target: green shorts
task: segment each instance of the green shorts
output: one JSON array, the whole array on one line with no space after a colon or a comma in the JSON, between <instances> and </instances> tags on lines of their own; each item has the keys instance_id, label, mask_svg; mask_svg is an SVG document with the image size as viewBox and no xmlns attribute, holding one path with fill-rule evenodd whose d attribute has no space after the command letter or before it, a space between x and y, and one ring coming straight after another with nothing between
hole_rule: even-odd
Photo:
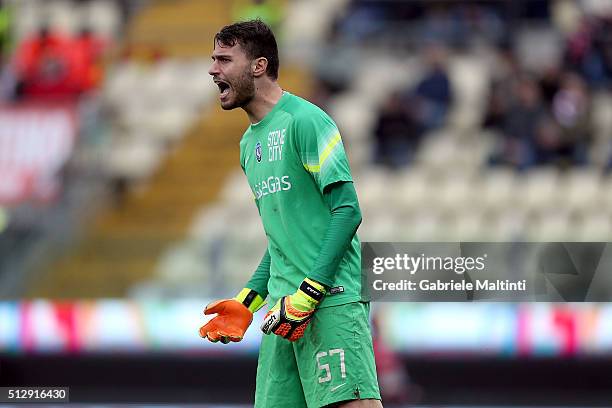
<instances>
[{"instance_id":1,"label":"green shorts","mask_svg":"<svg viewBox=\"0 0 612 408\"><path fill-rule=\"evenodd\" d=\"M369 321L369 303L354 302L347 304L327 307L317 310L302 339L292 343L276 335L264 335L260 349L257 373L255 403L255 408L298 408L302 407L317 408L338 402L359 399L380 399Z\"/></svg>"}]
</instances>

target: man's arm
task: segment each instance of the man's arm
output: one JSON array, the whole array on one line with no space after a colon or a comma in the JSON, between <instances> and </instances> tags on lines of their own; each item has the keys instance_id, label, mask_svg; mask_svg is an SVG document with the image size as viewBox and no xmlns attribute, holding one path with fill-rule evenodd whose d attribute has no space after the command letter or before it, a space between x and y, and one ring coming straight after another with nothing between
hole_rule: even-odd
<instances>
[{"instance_id":1,"label":"man's arm","mask_svg":"<svg viewBox=\"0 0 612 408\"><path fill-rule=\"evenodd\" d=\"M331 217L327 231L324 237L321 249L310 274L304 280L294 294L281 298L270 310L266 315L261 327L262 331L267 334L273 333L294 342L301 338L315 311L327 291L334 283L338 267L361 221L361 216L354 187L352 182L342 181L331 184L324 189L324 196L331 213Z\"/></svg>"},{"instance_id":2,"label":"man's arm","mask_svg":"<svg viewBox=\"0 0 612 408\"><path fill-rule=\"evenodd\" d=\"M267 286L270 275L271 257L267 248L259 265L245 286L234 299L244 305L252 313L253 313L260 309L264 304L265 299L268 294Z\"/></svg>"},{"instance_id":3,"label":"man's arm","mask_svg":"<svg viewBox=\"0 0 612 408\"><path fill-rule=\"evenodd\" d=\"M323 299L328 289L334 285L338 268L361 220L361 216L347 158L338 128L331 118L322 111L304 110L302 115L294 116L289 134L292 138L301 163L312 178L327 205L331 217L326 233L322 238L322 245L311 269L294 294L282 297L267 313L261 327L262 331L267 334L273 333L294 342L301 338L316 309Z\"/></svg>"},{"instance_id":4,"label":"man's arm","mask_svg":"<svg viewBox=\"0 0 612 408\"><path fill-rule=\"evenodd\" d=\"M263 300L266 298L268 293L267 287L270 276L271 258L267 248L261 260L259 265L248 282L245 287L253 290L259 294Z\"/></svg>"},{"instance_id":5,"label":"man's arm","mask_svg":"<svg viewBox=\"0 0 612 408\"><path fill-rule=\"evenodd\" d=\"M324 198L331 212L329 226L324 237L320 251L312 269L308 277L313 280L322 284L328 288L333 287L338 268L360 224L362 219L356 193L352 182L335 182L324 189Z\"/></svg>"}]
</instances>

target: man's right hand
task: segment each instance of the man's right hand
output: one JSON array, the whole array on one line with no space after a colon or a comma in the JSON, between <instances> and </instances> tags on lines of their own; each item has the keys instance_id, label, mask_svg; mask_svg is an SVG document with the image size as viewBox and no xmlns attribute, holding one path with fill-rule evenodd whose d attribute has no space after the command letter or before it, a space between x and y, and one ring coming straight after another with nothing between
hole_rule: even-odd
<instances>
[{"instance_id":1,"label":"man's right hand","mask_svg":"<svg viewBox=\"0 0 612 408\"><path fill-rule=\"evenodd\" d=\"M253 290L248 288L243 288L235 298L231 299L218 300L207 305L204 311L204 315L218 314L206 324L200 328L200 336L207 339L212 342L216 342L220 341L225 344L229 343L230 341L237 342L241 340L253 319L253 313L260 309L265 304L264 299L258 293Z\"/></svg>"},{"instance_id":2,"label":"man's right hand","mask_svg":"<svg viewBox=\"0 0 612 408\"><path fill-rule=\"evenodd\" d=\"M226 299L213 302L206 306L204 315L217 314L213 319L200 328L200 336L207 339L212 342L216 342L220 341L225 344L231 341L236 342L241 341L246 331L253 319L253 314L246 306L234 299Z\"/></svg>"}]
</instances>

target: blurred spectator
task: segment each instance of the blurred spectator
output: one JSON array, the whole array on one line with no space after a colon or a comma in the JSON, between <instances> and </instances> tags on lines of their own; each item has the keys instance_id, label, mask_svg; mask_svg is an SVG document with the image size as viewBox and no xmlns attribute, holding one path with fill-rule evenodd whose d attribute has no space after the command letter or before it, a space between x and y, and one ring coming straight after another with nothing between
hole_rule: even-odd
<instances>
[{"instance_id":1,"label":"blurred spectator","mask_svg":"<svg viewBox=\"0 0 612 408\"><path fill-rule=\"evenodd\" d=\"M560 88L553 98L552 111L555 120L559 127L559 138L552 150L541 152L538 161L544 163L558 162L556 164L585 164L587 160L587 146L591 139L591 109L590 96L585 81L579 76L569 72L563 78Z\"/></svg>"},{"instance_id":2,"label":"blurred spectator","mask_svg":"<svg viewBox=\"0 0 612 408\"><path fill-rule=\"evenodd\" d=\"M512 104L501 120L503 132L503 136L497 149L492 158L492 164L508 164L520 169L524 169L535 164L536 160L534 148L540 128L547 120L546 110L542 104L540 89L537 83L531 77L523 77L515 87Z\"/></svg>"},{"instance_id":3,"label":"blurred spectator","mask_svg":"<svg viewBox=\"0 0 612 408\"><path fill-rule=\"evenodd\" d=\"M488 102L486 105L486 112L483 126L486 128L491 128L499 130L503 129L505 117L509 109L514 103L514 90L516 85L520 78L521 70L518 62L513 52L507 45L498 49L496 57L496 63L492 71L492 79L491 90Z\"/></svg>"},{"instance_id":4,"label":"blurred spectator","mask_svg":"<svg viewBox=\"0 0 612 408\"><path fill-rule=\"evenodd\" d=\"M72 44L70 39L58 33L53 32L47 27L43 27L33 37L27 38L18 47L15 58L16 73L19 84L19 96L63 96L75 94L79 89L79 84L83 82L84 69Z\"/></svg>"},{"instance_id":5,"label":"blurred spectator","mask_svg":"<svg viewBox=\"0 0 612 408\"><path fill-rule=\"evenodd\" d=\"M561 69L557 66L551 66L544 70L543 74L539 80L539 85L541 89L543 101L545 102L547 106L551 106L554 98L558 91L559 91L562 74Z\"/></svg>"},{"instance_id":6,"label":"blurred spectator","mask_svg":"<svg viewBox=\"0 0 612 408\"><path fill-rule=\"evenodd\" d=\"M432 44L427 46L424 53L424 57L427 68L424 76L417 85L414 92L414 101L417 107L416 118L421 128L425 131L433 130L443 125L448 111L452 101L452 91L447 69L447 51L441 44Z\"/></svg>"},{"instance_id":7,"label":"blurred spectator","mask_svg":"<svg viewBox=\"0 0 612 408\"><path fill-rule=\"evenodd\" d=\"M604 18L599 18L592 16L584 16L576 29L567 37L565 59L567 64L573 69L581 73L591 86L609 86L612 79L612 15Z\"/></svg>"},{"instance_id":8,"label":"blurred spectator","mask_svg":"<svg viewBox=\"0 0 612 408\"><path fill-rule=\"evenodd\" d=\"M95 88L100 82L102 74L101 61L102 53L105 47L104 41L93 35L89 29L85 28L81 30L76 38L68 37L56 32L51 31L48 27L42 27L37 34L24 40L16 49L14 69L18 84L17 91L18 97L56 97L77 96L81 93Z\"/></svg>"},{"instance_id":9,"label":"blurred spectator","mask_svg":"<svg viewBox=\"0 0 612 408\"><path fill-rule=\"evenodd\" d=\"M379 115L374 132L376 139L375 162L386 165L392 168L397 168L409 164L418 146L420 139L421 131L414 119L414 115L411 109L413 105L404 101L399 93L394 93L388 99L384 105Z\"/></svg>"},{"instance_id":10,"label":"blurred spectator","mask_svg":"<svg viewBox=\"0 0 612 408\"><path fill-rule=\"evenodd\" d=\"M452 90L446 67L447 61L445 48L438 44L430 44L425 49L423 54L425 58L426 70L422 78L415 87L392 94L385 103L379 115L375 128L376 145L375 162L386 165L392 168L398 168L410 164L424 133L443 126L452 101Z\"/></svg>"}]
</instances>

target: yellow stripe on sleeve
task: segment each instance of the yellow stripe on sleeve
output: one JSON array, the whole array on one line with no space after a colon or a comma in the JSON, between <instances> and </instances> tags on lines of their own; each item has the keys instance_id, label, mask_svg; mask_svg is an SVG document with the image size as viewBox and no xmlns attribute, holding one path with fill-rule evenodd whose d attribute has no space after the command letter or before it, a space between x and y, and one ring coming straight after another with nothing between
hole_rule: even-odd
<instances>
[{"instance_id":1,"label":"yellow stripe on sleeve","mask_svg":"<svg viewBox=\"0 0 612 408\"><path fill-rule=\"evenodd\" d=\"M312 165L304 164L305 169L310 172L312 173L316 173L320 172L320 165Z\"/></svg>"},{"instance_id":2,"label":"yellow stripe on sleeve","mask_svg":"<svg viewBox=\"0 0 612 408\"><path fill-rule=\"evenodd\" d=\"M328 157L335 146L341 141L341 137L339 133L336 133L335 135L323 151L319 159L320 165L321 166L323 165L325 161Z\"/></svg>"},{"instance_id":3,"label":"yellow stripe on sleeve","mask_svg":"<svg viewBox=\"0 0 612 408\"><path fill-rule=\"evenodd\" d=\"M320 172L321 167L330 154L334 147L341 141L341 137L339 132L337 132L325 148L321 154L319 158L319 165L314 165L304 164L304 166L308 171L313 173Z\"/></svg>"}]
</instances>

